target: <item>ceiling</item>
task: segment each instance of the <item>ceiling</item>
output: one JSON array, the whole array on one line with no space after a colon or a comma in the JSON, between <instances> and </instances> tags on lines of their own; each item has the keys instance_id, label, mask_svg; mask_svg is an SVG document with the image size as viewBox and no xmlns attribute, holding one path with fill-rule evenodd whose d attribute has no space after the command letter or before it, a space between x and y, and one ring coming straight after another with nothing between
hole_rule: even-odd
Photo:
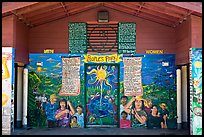
<instances>
[{"instance_id":1,"label":"ceiling","mask_svg":"<svg viewBox=\"0 0 204 137\"><path fill-rule=\"evenodd\" d=\"M125 13L141 18L155 22L164 25L171 27L176 27L184 21L186 20L189 15L194 15L202 17L202 2L2 2L2 18L13 14L14 15L29 27L35 27L44 24L70 16L95 8L102 6Z\"/></svg>"}]
</instances>

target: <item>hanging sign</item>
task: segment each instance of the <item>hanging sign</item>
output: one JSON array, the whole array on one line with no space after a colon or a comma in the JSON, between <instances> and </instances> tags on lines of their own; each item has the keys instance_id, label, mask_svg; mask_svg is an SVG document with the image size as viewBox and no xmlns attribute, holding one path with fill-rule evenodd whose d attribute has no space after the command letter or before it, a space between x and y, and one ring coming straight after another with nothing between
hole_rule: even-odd
<instances>
[{"instance_id":1,"label":"hanging sign","mask_svg":"<svg viewBox=\"0 0 204 137\"><path fill-rule=\"evenodd\" d=\"M124 95L127 96L142 96L143 94L142 84L141 79L141 73L142 61L142 57L123 57L124 67Z\"/></svg>"},{"instance_id":2,"label":"hanging sign","mask_svg":"<svg viewBox=\"0 0 204 137\"><path fill-rule=\"evenodd\" d=\"M86 54L88 55L84 55L84 59L82 61L86 63L90 62L97 63L106 62L110 62L117 63L122 61L121 57L122 55L115 54L107 55L94 55Z\"/></svg>"},{"instance_id":3,"label":"hanging sign","mask_svg":"<svg viewBox=\"0 0 204 137\"><path fill-rule=\"evenodd\" d=\"M62 70L63 74L62 79L62 88L59 93L59 95L68 96L78 96L80 93L80 57L75 57L71 58L62 58L62 65L63 63Z\"/></svg>"}]
</instances>

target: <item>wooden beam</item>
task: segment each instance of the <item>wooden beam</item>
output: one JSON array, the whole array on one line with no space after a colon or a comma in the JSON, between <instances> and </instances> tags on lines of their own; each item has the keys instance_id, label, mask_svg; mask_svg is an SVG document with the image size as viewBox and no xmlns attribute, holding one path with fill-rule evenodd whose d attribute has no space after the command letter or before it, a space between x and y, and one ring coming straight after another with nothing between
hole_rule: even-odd
<instances>
[{"instance_id":1,"label":"wooden beam","mask_svg":"<svg viewBox=\"0 0 204 137\"><path fill-rule=\"evenodd\" d=\"M14 11L11 11L11 13L15 15L19 21L22 21L25 25L30 27L33 26L32 24L21 15L16 14Z\"/></svg>"},{"instance_id":2,"label":"wooden beam","mask_svg":"<svg viewBox=\"0 0 204 137\"><path fill-rule=\"evenodd\" d=\"M2 2L2 14L7 13L7 12L19 9L24 8L28 6L35 5L33 4L37 4L40 2Z\"/></svg>"},{"instance_id":3,"label":"wooden beam","mask_svg":"<svg viewBox=\"0 0 204 137\"><path fill-rule=\"evenodd\" d=\"M24 14L26 18L27 17L28 19L38 16L42 16L40 15L46 14L53 11L58 10L60 7L61 9L61 4L60 3L57 5L52 5L42 9L42 10L33 11L33 12L26 14ZM65 3L63 3L66 8L67 8L67 6L77 5L75 4L78 2L68 2L68 4L64 2Z\"/></svg>"},{"instance_id":4,"label":"wooden beam","mask_svg":"<svg viewBox=\"0 0 204 137\"><path fill-rule=\"evenodd\" d=\"M41 16L41 17L34 20L32 20L30 21L34 24L38 24L40 22L46 22L46 21L51 19L54 18L60 17L64 15L65 16L67 16L66 13L65 14L63 10L59 11L60 10L57 11L53 14L54 13L46 14L43 16Z\"/></svg>"},{"instance_id":5,"label":"wooden beam","mask_svg":"<svg viewBox=\"0 0 204 137\"><path fill-rule=\"evenodd\" d=\"M63 9L58 9L60 10L57 10L50 12L46 14L42 14L38 16L31 18L29 18L30 21L34 23L38 22L42 20L46 20L47 18L50 19L48 18L59 14L61 15L63 13L65 15L67 15L64 11Z\"/></svg>"},{"instance_id":6,"label":"wooden beam","mask_svg":"<svg viewBox=\"0 0 204 137\"><path fill-rule=\"evenodd\" d=\"M196 5L191 2L166 2L164 3L168 3L168 4L183 8L187 10L189 10L203 14L202 13L202 6L202 2L200 2L201 4L197 5Z\"/></svg>"},{"instance_id":7,"label":"wooden beam","mask_svg":"<svg viewBox=\"0 0 204 137\"><path fill-rule=\"evenodd\" d=\"M162 14L163 14L169 17L170 18L175 18L179 19L182 15L181 15L177 13L171 12L163 8L151 5L150 2L146 2L144 6L143 5L143 10L144 8L149 10L152 11Z\"/></svg>"},{"instance_id":8,"label":"wooden beam","mask_svg":"<svg viewBox=\"0 0 204 137\"><path fill-rule=\"evenodd\" d=\"M68 11L65 6L63 2L60 2L60 4L61 4L63 8L65 13L66 13L67 17L69 16L68 13Z\"/></svg>"},{"instance_id":9,"label":"wooden beam","mask_svg":"<svg viewBox=\"0 0 204 137\"><path fill-rule=\"evenodd\" d=\"M144 6L145 2L142 2L141 5L140 4L138 11L137 9L137 14L139 14L139 13Z\"/></svg>"},{"instance_id":10,"label":"wooden beam","mask_svg":"<svg viewBox=\"0 0 204 137\"><path fill-rule=\"evenodd\" d=\"M34 26L32 27L35 27L45 24L58 20L66 17L66 15L64 14L62 15L61 15L57 17L53 17L48 20L43 21L32 25Z\"/></svg>"},{"instance_id":11,"label":"wooden beam","mask_svg":"<svg viewBox=\"0 0 204 137\"><path fill-rule=\"evenodd\" d=\"M177 20L178 22L178 20L174 18L170 18L159 13L153 12L155 11L150 11L146 9L144 9L144 8L140 11L143 12L148 15L155 17L155 19L159 18L165 20L166 21L170 21L170 23L175 23ZM120 6L121 8L124 7L124 8L134 10L131 12L133 12L137 15L138 15L137 10L140 8L136 8L134 9L130 8L130 6L126 4L127 5L122 5L118 3L117 4L115 3L113 4Z\"/></svg>"},{"instance_id":12,"label":"wooden beam","mask_svg":"<svg viewBox=\"0 0 204 137\"><path fill-rule=\"evenodd\" d=\"M16 13L19 14L24 14L29 13L34 11L43 10L41 9L48 7L46 6L56 5L60 2L40 2L34 5L29 6L22 9L16 10Z\"/></svg>"},{"instance_id":13,"label":"wooden beam","mask_svg":"<svg viewBox=\"0 0 204 137\"><path fill-rule=\"evenodd\" d=\"M181 15L181 16L186 14L188 10L178 7L174 6L164 2L149 2L149 4L153 6L161 9L167 12L174 13L180 15Z\"/></svg>"},{"instance_id":14,"label":"wooden beam","mask_svg":"<svg viewBox=\"0 0 204 137\"><path fill-rule=\"evenodd\" d=\"M94 8L95 8L100 6L101 2L93 2L95 3L91 4L81 7L71 10L69 10L68 14L69 12L69 15L79 14L78 13Z\"/></svg>"},{"instance_id":15,"label":"wooden beam","mask_svg":"<svg viewBox=\"0 0 204 137\"><path fill-rule=\"evenodd\" d=\"M114 10L129 14L130 15L140 18L142 18L148 20L152 22L154 22L170 27L172 27L172 23L171 25L170 23L163 20L158 19L156 20L150 16L144 15L145 16L141 15L138 15L138 16L133 12L136 12L129 9L123 9L125 8L121 9L118 5L117 7L109 3L105 3L104 6L108 8L110 8Z\"/></svg>"},{"instance_id":16,"label":"wooden beam","mask_svg":"<svg viewBox=\"0 0 204 137\"><path fill-rule=\"evenodd\" d=\"M68 12L69 16L71 16L77 14L86 10L87 10L98 7L98 5L99 7L101 3L99 2L95 3L95 2L92 4L90 4L86 6L81 7L76 9L70 10ZM55 21L58 19L61 19L66 17L65 13L63 16L63 14L61 15L62 14L59 15L56 17L49 18L48 20L45 20L41 22L38 22L32 23L36 26L34 27L41 25Z\"/></svg>"}]
</instances>

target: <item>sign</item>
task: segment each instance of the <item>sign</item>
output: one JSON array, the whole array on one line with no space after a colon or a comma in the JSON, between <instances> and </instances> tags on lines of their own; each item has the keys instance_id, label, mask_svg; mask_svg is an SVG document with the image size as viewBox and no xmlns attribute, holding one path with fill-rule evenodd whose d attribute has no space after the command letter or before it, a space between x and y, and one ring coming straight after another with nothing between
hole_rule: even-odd
<instances>
[{"instance_id":1,"label":"sign","mask_svg":"<svg viewBox=\"0 0 204 137\"><path fill-rule=\"evenodd\" d=\"M84 59L82 61L86 63L91 62L95 63L108 62L112 62L117 63L122 61L121 57L122 55L115 54L109 55L94 55L86 54L88 55L84 55Z\"/></svg>"},{"instance_id":2,"label":"sign","mask_svg":"<svg viewBox=\"0 0 204 137\"><path fill-rule=\"evenodd\" d=\"M62 78L62 88L59 93L59 95L68 96L78 96L80 93L80 57L75 57L71 58L62 58L62 65L63 63L62 70L63 75Z\"/></svg>"},{"instance_id":3,"label":"sign","mask_svg":"<svg viewBox=\"0 0 204 137\"><path fill-rule=\"evenodd\" d=\"M124 64L124 95L127 96L140 96L138 95L142 96L143 94L142 84L141 79L141 73L142 61L142 57L125 57L123 58Z\"/></svg>"},{"instance_id":4,"label":"sign","mask_svg":"<svg viewBox=\"0 0 204 137\"><path fill-rule=\"evenodd\" d=\"M45 48L44 53L54 53L54 49L46 49Z\"/></svg>"},{"instance_id":5,"label":"sign","mask_svg":"<svg viewBox=\"0 0 204 137\"><path fill-rule=\"evenodd\" d=\"M163 50L145 50L146 54L163 54L164 53Z\"/></svg>"}]
</instances>

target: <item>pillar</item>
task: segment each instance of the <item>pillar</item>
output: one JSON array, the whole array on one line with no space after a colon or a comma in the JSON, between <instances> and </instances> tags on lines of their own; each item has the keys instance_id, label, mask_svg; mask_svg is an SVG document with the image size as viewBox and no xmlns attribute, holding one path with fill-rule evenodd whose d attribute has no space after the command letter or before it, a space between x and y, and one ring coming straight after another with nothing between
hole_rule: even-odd
<instances>
[{"instance_id":1,"label":"pillar","mask_svg":"<svg viewBox=\"0 0 204 137\"><path fill-rule=\"evenodd\" d=\"M17 128L23 127L22 126L22 120L23 104L23 97L22 99L23 95L23 68L22 64L21 67L18 63L17 72L17 117L16 122L17 122L16 124Z\"/></svg>"},{"instance_id":2,"label":"pillar","mask_svg":"<svg viewBox=\"0 0 204 137\"><path fill-rule=\"evenodd\" d=\"M23 113L22 124L25 129L27 126L27 107L28 93L28 69L26 68L24 68L23 73Z\"/></svg>"},{"instance_id":3,"label":"pillar","mask_svg":"<svg viewBox=\"0 0 204 137\"><path fill-rule=\"evenodd\" d=\"M177 77L177 128L180 129L181 129L182 125L182 121L181 106L181 69L177 69L176 71Z\"/></svg>"},{"instance_id":4,"label":"pillar","mask_svg":"<svg viewBox=\"0 0 204 137\"><path fill-rule=\"evenodd\" d=\"M188 128L188 124L187 126L188 120L187 105L187 66L182 66L181 70L182 72L181 71L182 75L181 77L182 81L181 79L182 87L181 86L182 90L181 88L182 92L181 90L182 94L182 123L184 128Z\"/></svg>"}]
</instances>

